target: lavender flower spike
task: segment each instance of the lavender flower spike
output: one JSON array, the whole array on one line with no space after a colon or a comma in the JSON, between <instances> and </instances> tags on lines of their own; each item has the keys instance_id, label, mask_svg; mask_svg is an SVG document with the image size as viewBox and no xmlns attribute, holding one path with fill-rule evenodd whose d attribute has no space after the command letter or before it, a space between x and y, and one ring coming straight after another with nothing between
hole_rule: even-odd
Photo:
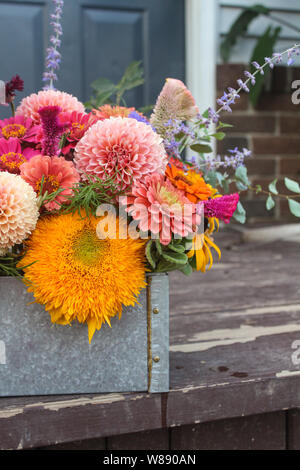
<instances>
[{"instance_id":1,"label":"lavender flower spike","mask_svg":"<svg viewBox=\"0 0 300 470\"><path fill-rule=\"evenodd\" d=\"M61 23L60 23L62 15L64 0L52 0L55 7L54 13L51 14L52 21L50 23L53 28L54 34L50 37L50 41L51 45L47 50L46 61L46 70L43 76L43 81L49 83L45 85L44 89L54 89L53 82L57 80L57 74L53 71L58 70L61 62L61 55L57 49L61 44L60 38L63 33Z\"/></svg>"}]
</instances>

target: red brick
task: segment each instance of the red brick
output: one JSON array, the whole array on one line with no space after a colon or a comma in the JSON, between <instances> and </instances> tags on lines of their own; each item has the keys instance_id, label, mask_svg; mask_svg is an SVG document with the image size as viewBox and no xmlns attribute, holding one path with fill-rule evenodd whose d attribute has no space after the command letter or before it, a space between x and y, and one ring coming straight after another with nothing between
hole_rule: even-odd
<instances>
[{"instance_id":1,"label":"red brick","mask_svg":"<svg viewBox=\"0 0 300 470\"><path fill-rule=\"evenodd\" d=\"M259 175L263 176L267 175L268 176L272 176L275 174L276 166L276 162L274 159L270 158L261 159L253 157L254 158L248 158L246 161L246 165L248 170L249 176L254 175L258 176Z\"/></svg>"},{"instance_id":2,"label":"red brick","mask_svg":"<svg viewBox=\"0 0 300 470\"><path fill-rule=\"evenodd\" d=\"M244 132L242 133L260 132L273 133L275 130L275 117L271 115L259 115L259 112L254 115L241 115L235 114L231 115L226 119L226 123L233 125L234 127L230 129L230 132Z\"/></svg>"},{"instance_id":3,"label":"red brick","mask_svg":"<svg viewBox=\"0 0 300 470\"><path fill-rule=\"evenodd\" d=\"M271 88L272 92L278 93L279 92L284 92L288 91L286 89L288 81L287 77L288 75L288 71L287 67L276 67L272 70L271 83Z\"/></svg>"},{"instance_id":4,"label":"red brick","mask_svg":"<svg viewBox=\"0 0 300 470\"><path fill-rule=\"evenodd\" d=\"M247 148L248 146L248 140L247 138L239 137L233 137L229 136L231 137L225 137L222 141L218 141L217 148L217 152L223 155L229 152L227 151L236 147L240 148L238 149Z\"/></svg>"},{"instance_id":5,"label":"red brick","mask_svg":"<svg viewBox=\"0 0 300 470\"><path fill-rule=\"evenodd\" d=\"M296 157L294 158L282 158L280 162L280 174L283 175L289 175L289 176L293 175L299 177L300 175L300 157Z\"/></svg>"},{"instance_id":6,"label":"red brick","mask_svg":"<svg viewBox=\"0 0 300 470\"><path fill-rule=\"evenodd\" d=\"M300 137L278 136L271 136L267 137L253 137L253 150L254 154L261 154L276 155L283 154L281 155L290 154L300 154Z\"/></svg>"},{"instance_id":7,"label":"red brick","mask_svg":"<svg viewBox=\"0 0 300 470\"><path fill-rule=\"evenodd\" d=\"M243 64L233 64L227 63L229 64L221 64L217 65L217 90L225 90L229 87L235 88L237 84L237 79L241 78L244 74L244 70L246 70L247 66Z\"/></svg>"},{"instance_id":8,"label":"red brick","mask_svg":"<svg viewBox=\"0 0 300 470\"><path fill-rule=\"evenodd\" d=\"M260 97L255 109L259 111L285 111L300 112L300 105L296 105L292 103L292 95L293 89L288 93L263 93Z\"/></svg>"},{"instance_id":9,"label":"red brick","mask_svg":"<svg viewBox=\"0 0 300 470\"><path fill-rule=\"evenodd\" d=\"M291 81L296 80L300 80L300 67L292 67L291 70L291 74L292 76Z\"/></svg>"},{"instance_id":10,"label":"red brick","mask_svg":"<svg viewBox=\"0 0 300 470\"><path fill-rule=\"evenodd\" d=\"M280 133L296 133L296 134L300 135L300 116L280 116Z\"/></svg>"},{"instance_id":11,"label":"red brick","mask_svg":"<svg viewBox=\"0 0 300 470\"><path fill-rule=\"evenodd\" d=\"M266 201L261 199L253 199L255 200L244 201L242 202L244 207L245 207L246 212L247 220L251 219L256 218L270 219L274 217L274 209L270 210L269 212L266 208Z\"/></svg>"}]
</instances>

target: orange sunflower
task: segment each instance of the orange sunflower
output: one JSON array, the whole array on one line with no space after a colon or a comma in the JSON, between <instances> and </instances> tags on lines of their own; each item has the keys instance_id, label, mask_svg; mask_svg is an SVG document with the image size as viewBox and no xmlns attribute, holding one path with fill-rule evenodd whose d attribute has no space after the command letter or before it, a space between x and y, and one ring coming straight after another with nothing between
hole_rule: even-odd
<instances>
[{"instance_id":1,"label":"orange sunflower","mask_svg":"<svg viewBox=\"0 0 300 470\"><path fill-rule=\"evenodd\" d=\"M215 196L217 190L210 185L206 183L201 173L199 173L194 170L190 169L186 171L177 167L172 164L168 164L166 170L166 174L167 178L171 181L173 185L185 192L185 196L193 203L205 200Z\"/></svg>"},{"instance_id":2,"label":"orange sunflower","mask_svg":"<svg viewBox=\"0 0 300 470\"><path fill-rule=\"evenodd\" d=\"M119 231L124 234L127 227L126 222L117 218L116 222L111 214L105 221L106 225L98 223L101 219L92 216L82 219L77 215L68 214L51 216L40 219L35 230L26 245L26 251L21 264L27 266L24 270L28 291L33 293L36 302L43 304L50 315L52 322L65 325L77 320L81 323L87 322L90 342L96 330L106 322L110 325L110 319L117 315L121 316L123 306L133 306L136 302L141 289L146 286L145 277L145 257L144 250L145 240L137 239L119 239Z\"/></svg>"},{"instance_id":3,"label":"orange sunflower","mask_svg":"<svg viewBox=\"0 0 300 470\"><path fill-rule=\"evenodd\" d=\"M206 272L207 269L210 270L213 264L213 257L211 251L213 248L221 259L221 252L218 246L213 241L212 235L217 225L217 230L219 227L219 223L218 219L214 218L208 218L208 228L204 233L200 233L196 234L192 242L192 246L191 250L187 254L188 258L192 260L192 264L197 271Z\"/></svg>"}]
</instances>

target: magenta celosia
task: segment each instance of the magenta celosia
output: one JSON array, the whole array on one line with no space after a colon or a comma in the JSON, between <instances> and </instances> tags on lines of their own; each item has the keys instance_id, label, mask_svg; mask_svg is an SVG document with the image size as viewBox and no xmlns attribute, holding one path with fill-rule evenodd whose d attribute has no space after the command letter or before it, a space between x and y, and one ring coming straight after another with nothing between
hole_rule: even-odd
<instances>
[{"instance_id":1,"label":"magenta celosia","mask_svg":"<svg viewBox=\"0 0 300 470\"><path fill-rule=\"evenodd\" d=\"M61 110L59 106L48 106L40 109L39 114L41 118L42 124L43 133L42 146L42 155L54 156L58 154L59 150L59 141L64 131L66 126L58 121L58 116Z\"/></svg>"},{"instance_id":2,"label":"magenta celosia","mask_svg":"<svg viewBox=\"0 0 300 470\"><path fill-rule=\"evenodd\" d=\"M129 196L120 198L121 203L128 206L126 210L133 218L139 222L138 225L141 231L145 232L150 231L153 236L159 235L160 242L165 245L170 244L173 233L183 238L194 232L195 232L201 221L201 217L197 212L197 206L189 201L185 196L184 192L174 187L169 180L165 180L164 176L156 173L152 175L147 176L142 180L136 181Z\"/></svg>"},{"instance_id":3,"label":"magenta celosia","mask_svg":"<svg viewBox=\"0 0 300 470\"><path fill-rule=\"evenodd\" d=\"M233 194L219 197L205 201L204 206L204 213L205 217L215 217L225 222L226 224L230 222L231 218L235 211L237 207L239 200L239 196L238 192Z\"/></svg>"},{"instance_id":4,"label":"magenta celosia","mask_svg":"<svg viewBox=\"0 0 300 470\"><path fill-rule=\"evenodd\" d=\"M24 163L28 161L34 156L38 154L39 152L30 148L22 149L20 142L17 138L11 138L7 140L3 138L0 138L0 171L6 171L10 173L19 174L20 172L20 166Z\"/></svg>"},{"instance_id":5,"label":"magenta celosia","mask_svg":"<svg viewBox=\"0 0 300 470\"><path fill-rule=\"evenodd\" d=\"M152 130L151 126L131 118L111 117L111 118L100 121L90 127L76 147L74 161L77 168L84 179L87 175L92 177L95 176L103 180L110 178L114 178L115 184L117 190L128 190L134 182L140 180L146 176L155 172L164 173L167 161L167 155L163 146L161 137Z\"/></svg>"},{"instance_id":6,"label":"magenta celosia","mask_svg":"<svg viewBox=\"0 0 300 470\"><path fill-rule=\"evenodd\" d=\"M35 124L30 118L26 118L23 116L17 116L6 119L0 121L0 137L7 139L13 138L17 138L24 142L37 143L40 141L42 134L42 130L41 126Z\"/></svg>"}]
</instances>

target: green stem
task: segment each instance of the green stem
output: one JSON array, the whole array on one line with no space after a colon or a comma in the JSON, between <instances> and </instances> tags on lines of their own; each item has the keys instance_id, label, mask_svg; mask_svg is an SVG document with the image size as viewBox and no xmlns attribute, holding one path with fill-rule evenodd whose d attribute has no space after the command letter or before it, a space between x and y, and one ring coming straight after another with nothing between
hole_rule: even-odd
<instances>
[{"instance_id":1,"label":"green stem","mask_svg":"<svg viewBox=\"0 0 300 470\"><path fill-rule=\"evenodd\" d=\"M15 106L13 101L13 99L10 103L12 114L13 117L15 117Z\"/></svg>"},{"instance_id":2,"label":"green stem","mask_svg":"<svg viewBox=\"0 0 300 470\"><path fill-rule=\"evenodd\" d=\"M287 199L291 199L300 198L300 194L295 195L291 195L281 194L280 193L276 194L272 193L272 192L261 189L258 191L256 190L258 189L249 185L248 188L248 190L250 190L256 193L261 193L265 194L269 196L282 198Z\"/></svg>"}]
</instances>

